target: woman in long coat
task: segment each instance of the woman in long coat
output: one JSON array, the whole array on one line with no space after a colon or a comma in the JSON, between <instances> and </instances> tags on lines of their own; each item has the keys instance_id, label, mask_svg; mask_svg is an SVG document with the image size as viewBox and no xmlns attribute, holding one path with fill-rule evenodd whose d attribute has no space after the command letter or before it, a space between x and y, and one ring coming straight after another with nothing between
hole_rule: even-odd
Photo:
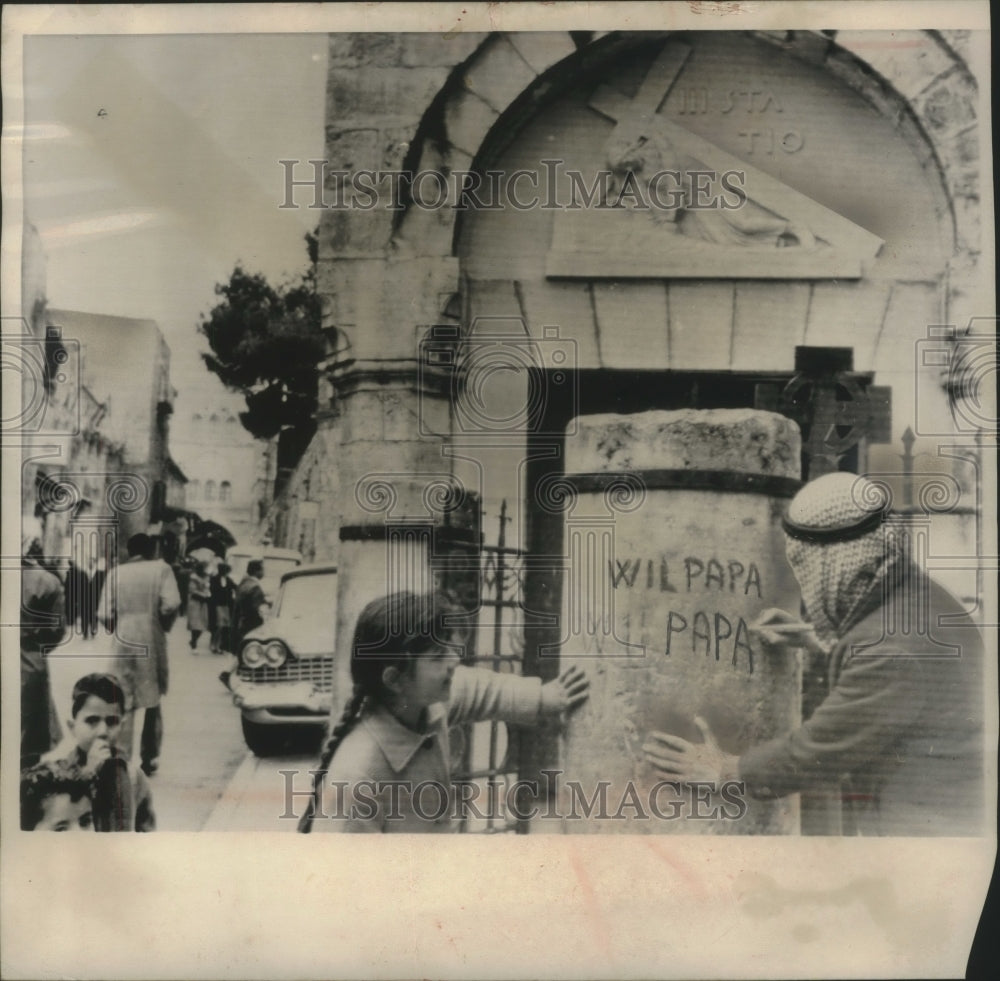
<instances>
[{"instance_id":1,"label":"woman in long coat","mask_svg":"<svg viewBox=\"0 0 1000 981\"><path fill-rule=\"evenodd\" d=\"M233 610L237 588L235 582L229 577L230 565L221 562L215 576L211 577L210 584L211 597L210 610L212 633L212 653L230 652L233 646L231 639L231 630Z\"/></svg>"},{"instance_id":2,"label":"woman in long coat","mask_svg":"<svg viewBox=\"0 0 1000 981\"><path fill-rule=\"evenodd\" d=\"M207 563L199 562L195 569L191 574L188 585L187 624L190 635L190 649L195 650L201 633L209 629L210 582Z\"/></svg>"}]
</instances>

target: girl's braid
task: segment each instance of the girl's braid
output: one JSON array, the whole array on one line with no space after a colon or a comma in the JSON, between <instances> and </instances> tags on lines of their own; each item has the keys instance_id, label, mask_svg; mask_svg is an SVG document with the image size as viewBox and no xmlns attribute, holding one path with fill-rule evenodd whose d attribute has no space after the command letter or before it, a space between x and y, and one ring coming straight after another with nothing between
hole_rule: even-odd
<instances>
[{"instance_id":1,"label":"girl's braid","mask_svg":"<svg viewBox=\"0 0 1000 981\"><path fill-rule=\"evenodd\" d=\"M334 754L342 741L354 728L361 716L368 694L361 685L355 684L351 695L347 700L340 717L332 729L321 753L318 768L314 775L313 793L305 811L300 820L297 829L301 833L309 833L312 828L312 822L322 797L322 785Z\"/></svg>"}]
</instances>

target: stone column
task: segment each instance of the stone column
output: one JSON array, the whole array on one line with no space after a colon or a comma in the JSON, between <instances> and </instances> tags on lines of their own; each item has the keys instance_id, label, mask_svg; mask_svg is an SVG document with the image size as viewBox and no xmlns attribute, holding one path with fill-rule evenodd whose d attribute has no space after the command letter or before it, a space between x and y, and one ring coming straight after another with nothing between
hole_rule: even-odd
<instances>
[{"instance_id":1,"label":"stone column","mask_svg":"<svg viewBox=\"0 0 1000 981\"><path fill-rule=\"evenodd\" d=\"M338 427L340 442L335 460L339 473L339 545L336 649L338 653L333 706L335 715L351 690L350 653L357 616L368 602L388 593L404 590L423 592L440 585L465 594L453 571L457 567L475 571L479 544L479 487L467 487L452 471L451 463L442 453L443 440L433 433L448 433L449 407L444 393L433 383L418 374L415 362L403 364L353 364L337 378L340 412ZM454 562L456 551L463 561Z\"/></svg>"},{"instance_id":2,"label":"stone column","mask_svg":"<svg viewBox=\"0 0 1000 981\"><path fill-rule=\"evenodd\" d=\"M723 749L736 755L755 743L791 730L800 722L800 667L795 657L767 653L751 637L747 626L767 607L799 611L799 591L785 557L780 518L788 499L799 486L800 439L796 425L781 415L751 410L687 410L578 418L579 435L567 444L566 474L560 488L567 502L561 667L578 662L591 676L591 700L572 718L561 742L560 814L579 816L562 821L561 829L571 833L797 834L798 800L744 803L741 793L666 786L651 794L660 778L643 759L642 746L651 731L664 731L700 743L695 716L705 719ZM589 802L605 781L607 806L599 798L588 819L583 816Z\"/></svg>"}]
</instances>

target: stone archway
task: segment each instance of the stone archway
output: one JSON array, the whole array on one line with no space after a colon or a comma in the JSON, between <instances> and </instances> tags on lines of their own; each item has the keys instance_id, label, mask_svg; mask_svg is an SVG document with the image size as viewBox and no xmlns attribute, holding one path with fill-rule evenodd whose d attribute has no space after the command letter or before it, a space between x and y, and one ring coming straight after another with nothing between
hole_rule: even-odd
<instances>
[{"instance_id":1,"label":"stone archway","mask_svg":"<svg viewBox=\"0 0 1000 981\"><path fill-rule=\"evenodd\" d=\"M609 146L638 173L643 159L620 151L619 130L644 140L653 130L628 132L627 117L643 114L691 159L719 170L728 164L742 169L751 203L791 217L821 248L761 251L663 234L682 225L633 220L587 207L573 213L506 206L495 211L411 208L397 225L398 242L417 241L423 251L441 249L452 234L461 267L462 306L456 317L466 331L488 318L521 319L525 336L547 350L557 325L581 369L695 371L791 370L795 345L848 345L854 349L855 369L879 372L879 382L894 386L904 418L912 418L915 397L914 348L928 324L943 323L956 292L955 261L975 257L955 239L959 212L943 186L938 153L929 143L913 108L853 56L818 34L709 33L608 35L571 52L569 35L544 44L534 35L531 44L550 53L546 63L519 50L521 35L492 37L468 62L458 91L446 91L425 120L426 146L412 149L424 166L513 173L545 170L562 147L564 164L586 174L614 164ZM939 74L971 99L953 55L942 53ZM914 50L945 51L931 35L914 35L903 52L911 59ZM897 58L884 66L913 89ZM939 387L932 394L945 414L947 399ZM490 78L504 83L491 93L484 88ZM525 90L516 89L530 74L539 72ZM935 74L920 93L939 85ZM475 159L467 150L480 140Z\"/></svg>"},{"instance_id":2,"label":"stone archway","mask_svg":"<svg viewBox=\"0 0 1000 981\"><path fill-rule=\"evenodd\" d=\"M339 35L331 37L327 165L330 171L374 168L469 170L498 155L503 145L559 91L597 73L628 48L668 34L575 33L460 35L442 38L426 35ZM979 251L976 86L963 55L964 34L935 32L883 35L862 32L750 32L744 36L837 81L896 131L921 170L921 183L937 193L929 207L952 229L942 299L936 315L923 321L966 323L975 294ZM322 215L318 271L327 322L344 341L328 362L334 389L346 416L348 396L371 401L368 373L388 374L412 388L402 375L417 375L415 333L433 323L467 321L469 312L454 306L462 275L456 257L460 214L447 207L426 210L410 204L401 211L328 210ZM913 322L912 305L903 302L893 316L899 323ZM566 289L567 303L590 303ZM349 456L354 439L340 440ZM493 316L513 312L502 307L489 311ZM350 482L354 467L341 468ZM379 410L389 425L389 407ZM909 343L917 340L907 326ZM419 440L419 425L410 436Z\"/></svg>"},{"instance_id":3,"label":"stone archway","mask_svg":"<svg viewBox=\"0 0 1000 981\"><path fill-rule=\"evenodd\" d=\"M960 52L965 43L961 32L919 31L894 33L891 39L865 31L758 31L745 34L831 74L893 122L942 191L941 207L947 210L954 229L954 252L950 266L948 308L958 311L973 279L980 250L977 117L978 95L976 82ZM415 170L471 171L493 139L503 140L546 94L559 76L590 72L636 38L616 32L567 32L563 34L501 34L488 36L451 75L426 111L407 148L404 161ZM421 255L450 255L460 211L438 210L429 220L424 212L411 208L394 227L396 242L418 241Z\"/></svg>"},{"instance_id":4,"label":"stone archway","mask_svg":"<svg viewBox=\"0 0 1000 981\"><path fill-rule=\"evenodd\" d=\"M910 277L899 290L861 281L848 301L833 283L790 282L781 303L768 302L773 284L742 279L739 290L717 278L692 291L690 283L629 282L627 303L614 283L524 276L510 266L476 271L468 259L489 254L467 242L486 228L482 213L465 216L446 207L427 209L410 203L400 211L326 211L321 226L318 280L326 301L326 320L339 339L327 367L338 409L335 440L342 485L340 523L358 537L349 551L368 554L367 535L386 518L371 514L350 490L374 473L402 486L411 474L437 475L442 469L441 443L453 438L448 390L420 370L417 341L430 324L445 322L468 328L477 315L518 319L528 339L545 340L544 327L571 323L579 357L592 368L700 368L705 352L726 351L726 371L761 357L774 320L780 321L781 350L791 352L795 342L815 343L851 322L859 310L879 327L850 340L878 371L911 367L914 344L925 324L959 318L964 299L976 281L978 166L975 83L963 59L942 35L924 31L894 37L908 46L871 47L872 34L754 33L739 36L785 65L795 65L865 114L899 150L923 196L919 213L941 232L940 263L929 276ZM595 88L616 61L628 60L634 49L668 42L669 34L575 34L448 37L384 35L332 38L326 161L331 169L388 168L466 172L502 159L545 112L585 80ZM633 328L669 322L679 316L674 346L657 347L658 339ZM350 554L339 588L351 590ZM341 641L349 638L349 616L337 627ZM423 513L416 493L413 514ZM549 238L522 236L533 244Z\"/></svg>"}]
</instances>

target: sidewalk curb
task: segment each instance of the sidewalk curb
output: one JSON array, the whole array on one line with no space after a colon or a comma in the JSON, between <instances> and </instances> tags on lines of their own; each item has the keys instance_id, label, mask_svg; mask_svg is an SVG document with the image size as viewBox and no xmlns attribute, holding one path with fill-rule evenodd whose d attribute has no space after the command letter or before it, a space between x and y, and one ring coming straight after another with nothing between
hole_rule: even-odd
<instances>
[{"instance_id":1,"label":"sidewalk curb","mask_svg":"<svg viewBox=\"0 0 1000 981\"><path fill-rule=\"evenodd\" d=\"M240 764L219 799L202 829L204 831L227 831L233 828L236 816L241 807L247 790L257 769L259 759L249 751Z\"/></svg>"}]
</instances>

